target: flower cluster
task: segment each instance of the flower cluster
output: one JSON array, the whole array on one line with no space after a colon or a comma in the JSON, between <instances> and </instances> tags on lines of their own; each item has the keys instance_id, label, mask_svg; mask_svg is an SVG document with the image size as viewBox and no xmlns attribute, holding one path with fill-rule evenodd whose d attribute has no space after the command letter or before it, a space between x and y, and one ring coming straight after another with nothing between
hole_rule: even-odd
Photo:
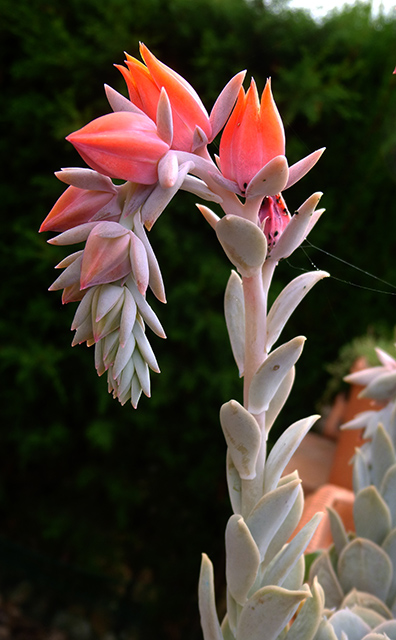
<instances>
[{"instance_id":1,"label":"flower cluster","mask_svg":"<svg viewBox=\"0 0 396 640\"><path fill-rule=\"evenodd\" d=\"M106 93L113 112L98 118L67 137L90 168L67 168L55 175L68 186L43 222L40 231L55 231L61 234L48 241L57 245L86 244L56 266L64 270L49 289L63 289L62 302L80 301L72 327L76 332L73 344L84 342L95 347L95 361L99 376L107 370L109 388L122 403L130 399L135 407L141 393L150 394L148 368L158 372L158 365L145 334L145 323L160 337L165 337L161 324L145 298L149 288L161 302L165 302L165 292L159 266L146 234L179 189L189 191L204 200L219 203L225 215L222 221L237 217L255 226L266 247L264 257L277 261L290 253L307 234L321 214L312 207L308 206L304 215L290 216L281 193L309 171L324 150L318 150L289 168L285 155L285 138L283 125L274 101L268 79L260 101L254 80L246 92L242 87L244 71L233 77L220 94L209 115L195 91L187 81L160 61L142 43L140 50L143 62L127 55L126 66L117 65L126 82L129 99L106 86ZM228 251L223 227L215 228L224 249L241 274L245 275L240 259ZM208 145L222 131L219 156L214 162L208 151ZM212 226L216 227L221 218L201 204L200 209ZM294 219L293 232L287 235L284 231Z\"/></svg>"}]
</instances>

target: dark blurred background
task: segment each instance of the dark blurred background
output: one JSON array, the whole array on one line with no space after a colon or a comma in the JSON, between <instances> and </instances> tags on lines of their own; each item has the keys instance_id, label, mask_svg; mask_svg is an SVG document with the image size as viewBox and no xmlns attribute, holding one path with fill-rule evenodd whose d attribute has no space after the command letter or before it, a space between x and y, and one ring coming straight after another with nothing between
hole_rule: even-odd
<instances>
[{"instance_id":1,"label":"dark blurred background","mask_svg":"<svg viewBox=\"0 0 396 640\"><path fill-rule=\"evenodd\" d=\"M318 284L291 319L283 338L304 334L309 338L298 366L296 386L274 431L278 433L296 420L326 407L330 401L328 368L358 335L391 340L394 336L396 268L396 75L396 21L382 16L371 20L369 5L347 8L317 23L303 10L291 11L282 1L265 6L261 0L66 0L0 0L2 167L0 362L2 381L0 392L0 591L3 601L23 609L29 619L74 638L114 638L172 640L201 638L195 593L202 550L214 561L221 608L223 577L223 530L230 511L224 477L225 446L218 422L219 406L231 398L241 398L241 386L231 354L222 313L223 295L230 268L210 229L194 206L195 198L179 193L149 235L162 267L169 301L164 307L152 300L169 340L151 339L163 373L153 376L151 400L143 397L136 412L128 405L123 408L107 394L107 382L95 375L92 349L70 346L74 304L61 308L60 294L46 292L55 277L53 268L67 252L49 245L36 231L64 187L52 174L61 167L84 164L64 136L110 110L104 96L104 82L126 94L123 79L112 63L122 63L124 50L137 57L139 40L193 84L209 110L229 77L245 67L261 89L269 75L286 130L290 164L323 145L328 149L316 168L285 195L292 212L314 191L323 190L326 213L309 238L314 245L393 284L391 288L307 245L278 267L273 296L303 269L322 268L335 276Z\"/></svg>"}]
</instances>

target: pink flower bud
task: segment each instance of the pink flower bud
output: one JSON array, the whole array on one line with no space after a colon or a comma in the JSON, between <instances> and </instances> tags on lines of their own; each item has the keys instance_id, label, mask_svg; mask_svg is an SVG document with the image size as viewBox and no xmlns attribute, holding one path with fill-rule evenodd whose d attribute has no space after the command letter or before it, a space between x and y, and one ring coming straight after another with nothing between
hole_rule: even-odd
<instances>
[{"instance_id":1,"label":"pink flower bud","mask_svg":"<svg viewBox=\"0 0 396 640\"><path fill-rule=\"evenodd\" d=\"M156 125L150 118L143 114L127 112L114 112L98 118L94 120L81 129L69 135L66 139L71 142L88 165L99 172L110 177L146 184L153 184L158 181L157 167L158 161L169 149L169 145L158 136Z\"/></svg>"},{"instance_id":2,"label":"pink flower bud","mask_svg":"<svg viewBox=\"0 0 396 640\"><path fill-rule=\"evenodd\" d=\"M130 258L130 246L131 232L118 223L110 222L101 222L93 229L88 237L84 251L81 267L80 286L82 290L94 285L109 283L121 279L130 273L132 268Z\"/></svg>"},{"instance_id":3,"label":"pink flower bud","mask_svg":"<svg viewBox=\"0 0 396 640\"><path fill-rule=\"evenodd\" d=\"M116 196L112 193L101 191L95 191L77 188L73 186L69 186L57 201L43 222L39 230L40 232L49 231L63 232L72 228L90 221L95 214L108 204Z\"/></svg>"},{"instance_id":4,"label":"pink flower bud","mask_svg":"<svg viewBox=\"0 0 396 640\"><path fill-rule=\"evenodd\" d=\"M267 239L268 252L270 252L277 242L288 224L291 218L284 200L280 194L273 196L268 196L264 198L259 212L259 218L264 234Z\"/></svg>"}]
</instances>

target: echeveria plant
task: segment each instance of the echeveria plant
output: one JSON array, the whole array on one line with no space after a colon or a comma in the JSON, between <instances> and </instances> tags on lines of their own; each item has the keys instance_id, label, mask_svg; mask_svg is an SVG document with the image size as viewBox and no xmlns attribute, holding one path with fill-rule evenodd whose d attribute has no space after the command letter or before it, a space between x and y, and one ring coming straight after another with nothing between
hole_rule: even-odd
<instances>
[{"instance_id":1,"label":"echeveria plant","mask_svg":"<svg viewBox=\"0 0 396 640\"><path fill-rule=\"evenodd\" d=\"M72 325L75 334L73 344L95 345L95 365L99 376L107 372L108 389L123 404L129 401L136 408L142 392L150 396L150 371L160 371L146 332L146 326L163 338L165 331L146 298L149 290L163 303L166 298L160 267L146 234L179 190L190 191L202 201L218 204L220 216L200 202L197 207L213 230L233 268L225 291L225 318L234 357L243 383L243 404L231 399L220 408L220 421L227 446L227 479L233 513L225 531L227 596L227 612L220 624L216 611L211 561L203 554L199 586L199 604L204 640L304 640L346 636L331 636L323 619L324 595L329 599L328 585L320 586L321 571L317 571L310 587L304 581L304 552L321 517L318 513L294 536L303 508L303 493L297 472L282 475L289 460L318 415L302 419L288 427L266 456L267 437L292 388L296 365L306 339L300 335L276 347L287 320L310 289L328 273L317 270L296 277L282 290L268 311L268 294L277 264L300 246L324 211L316 208L322 193L313 193L291 216L282 193L303 177L316 163L324 149L317 150L290 167L285 156L285 132L267 80L260 100L254 80L246 92L243 87L244 71L233 77L221 92L209 114L191 85L141 45L143 63L128 55L125 66L119 66L128 88L129 100L107 86L106 93L113 112L96 119L67 137L90 168L66 168L55 175L68 186L41 226L41 231L60 232L48 242L59 246L85 242L84 249L71 254L57 266L63 270L50 289L63 291L62 302L79 302ZM373 503L384 521L384 538L390 535L391 519L378 483L386 482L383 477L364 499ZM357 478L360 492L366 491L369 483L367 465L361 461ZM219 157L210 155L208 146L220 133ZM339 523L336 546L350 544ZM338 593L338 600L329 606L339 606L345 594ZM391 437L382 429L382 442ZM390 552L379 551L382 559Z\"/></svg>"}]
</instances>

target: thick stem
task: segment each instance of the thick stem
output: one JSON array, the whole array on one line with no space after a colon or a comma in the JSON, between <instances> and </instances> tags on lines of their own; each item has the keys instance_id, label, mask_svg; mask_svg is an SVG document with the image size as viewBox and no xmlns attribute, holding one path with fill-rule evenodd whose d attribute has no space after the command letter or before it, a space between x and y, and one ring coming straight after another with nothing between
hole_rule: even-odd
<instances>
[{"instance_id":1,"label":"thick stem","mask_svg":"<svg viewBox=\"0 0 396 640\"><path fill-rule=\"evenodd\" d=\"M244 406L248 409L249 388L254 375L266 357L265 345L266 337L267 293L263 288L262 273L259 269L253 277L243 277L243 283L245 310L245 346L244 381ZM242 480L242 514L245 518L262 496L264 467L265 467L266 449L265 412L255 417L260 428L262 436L261 447L256 466L256 477L252 480Z\"/></svg>"},{"instance_id":2,"label":"thick stem","mask_svg":"<svg viewBox=\"0 0 396 640\"><path fill-rule=\"evenodd\" d=\"M242 277L243 284L245 311L245 352L244 375L244 406L248 409L248 397L251 381L253 376L266 357L265 349L266 331L267 297L263 287L261 270L258 270L252 277Z\"/></svg>"}]
</instances>

